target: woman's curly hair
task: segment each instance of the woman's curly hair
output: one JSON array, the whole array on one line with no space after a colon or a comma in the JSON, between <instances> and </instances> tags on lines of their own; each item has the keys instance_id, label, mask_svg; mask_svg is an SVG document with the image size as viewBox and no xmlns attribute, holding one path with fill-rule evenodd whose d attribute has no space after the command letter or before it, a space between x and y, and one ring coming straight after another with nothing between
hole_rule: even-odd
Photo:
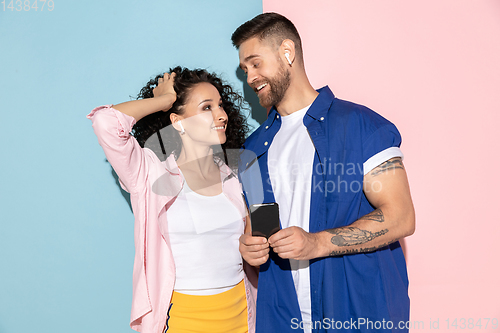
<instances>
[{"instance_id":1,"label":"woman's curly hair","mask_svg":"<svg viewBox=\"0 0 500 333\"><path fill-rule=\"evenodd\" d=\"M192 70L178 66L170 70L170 73L176 73L174 84L174 89L178 97L168 112L160 111L149 115L141 119L134 125L132 133L139 143L141 147L145 146L147 140L156 133L158 137L162 152L167 156L173 153L176 158L179 156L182 146L182 142L179 133L173 130L169 131L163 131L160 138L159 131L167 126L171 125L170 116L171 112L179 115L183 114L183 107L187 102L191 91L197 84L205 82L212 84L218 91L221 97L223 108L227 115L228 119L226 130L226 142L221 145L223 151L218 153L214 151L214 155L222 159L229 165L234 168L237 163L237 157L232 154L228 154L228 150L235 151L242 147L249 129L245 118L241 112L244 104L244 99L227 84L214 74L202 69L198 69ZM153 98L153 89L157 86L159 78L163 77L163 73L153 78L142 88L137 97L138 99Z\"/></svg>"}]
</instances>

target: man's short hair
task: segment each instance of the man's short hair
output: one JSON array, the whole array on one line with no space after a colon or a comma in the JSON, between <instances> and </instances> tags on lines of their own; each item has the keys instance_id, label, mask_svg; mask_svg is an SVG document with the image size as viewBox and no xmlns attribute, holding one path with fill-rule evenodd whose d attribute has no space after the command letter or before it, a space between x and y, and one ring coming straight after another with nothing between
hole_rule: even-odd
<instances>
[{"instance_id":1,"label":"man's short hair","mask_svg":"<svg viewBox=\"0 0 500 333\"><path fill-rule=\"evenodd\" d=\"M285 38L294 41L296 54L301 61L302 59L302 48L300 36L296 28L292 22L285 17L276 13L270 12L261 14L246 22L237 28L232 35L231 39L234 46L238 49L242 43L252 38L256 37L261 41L267 40L277 47L279 47Z\"/></svg>"}]
</instances>

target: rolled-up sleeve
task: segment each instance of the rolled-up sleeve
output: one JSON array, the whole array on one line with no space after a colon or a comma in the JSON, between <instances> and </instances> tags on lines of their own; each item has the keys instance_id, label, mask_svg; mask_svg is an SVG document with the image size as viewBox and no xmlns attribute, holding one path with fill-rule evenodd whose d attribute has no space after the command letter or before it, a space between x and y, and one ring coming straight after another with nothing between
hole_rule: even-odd
<instances>
[{"instance_id":1,"label":"rolled-up sleeve","mask_svg":"<svg viewBox=\"0 0 500 333\"><path fill-rule=\"evenodd\" d=\"M131 193L137 189L137 184L145 182L147 177L147 165L145 162L144 152L137 141L130 133L136 121L133 117L127 115L113 108L111 104L95 108L86 117L92 121L92 126L100 144L103 149L107 159L117 174L124 189Z\"/></svg>"}]
</instances>

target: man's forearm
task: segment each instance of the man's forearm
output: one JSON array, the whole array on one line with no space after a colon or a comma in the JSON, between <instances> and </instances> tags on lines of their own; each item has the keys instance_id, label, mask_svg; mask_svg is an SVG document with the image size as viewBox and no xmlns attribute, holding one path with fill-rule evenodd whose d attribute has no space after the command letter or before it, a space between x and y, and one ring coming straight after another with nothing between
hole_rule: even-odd
<instances>
[{"instance_id":1,"label":"man's forearm","mask_svg":"<svg viewBox=\"0 0 500 333\"><path fill-rule=\"evenodd\" d=\"M411 234L413 231L411 226L412 222L412 213L407 216L395 216L400 214L385 214L383 208L379 208L362 217L350 225L338 228L328 229L322 232L318 233L319 239L322 244L320 245L321 251L320 256L337 256L341 255L375 251ZM390 210L390 207L384 210Z\"/></svg>"},{"instance_id":2,"label":"man's forearm","mask_svg":"<svg viewBox=\"0 0 500 333\"><path fill-rule=\"evenodd\" d=\"M301 260L373 251L390 244L413 233L415 228L415 215L405 170L399 157L384 162L364 177L364 192L368 200L375 210L363 216L349 225L337 228L329 229L316 233L309 233L298 227L291 227L283 229L269 238L269 244L280 257ZM369 191L375 181L379 186L379 191Z\"/></svg>"},{"instance_id":3,"label":"man's forearm","mask_svg":"<svg viewBox=\"0 0 500 333\"><path fill-rule=\"evenodd\" d=\"M364 177L364 189L368 200L376 209L347 226L333 229L329 229L322 232L323 252L324 256L336 256L340 255L374 251L412 234L415 227L415 215L405 170L401 158L395 157L381 164L375 168ZM380 186L380 192L368 191L376 181Z\"/></svg>"}]
</instances>

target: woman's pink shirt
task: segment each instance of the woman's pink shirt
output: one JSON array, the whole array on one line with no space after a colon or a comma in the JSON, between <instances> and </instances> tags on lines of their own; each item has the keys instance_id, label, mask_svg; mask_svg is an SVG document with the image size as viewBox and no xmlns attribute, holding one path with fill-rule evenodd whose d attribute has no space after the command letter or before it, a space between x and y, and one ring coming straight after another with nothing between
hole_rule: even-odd
<instances>
[{"instance_id":1,"label":"woman's pink shirt","mask_svg":"<svg viewBox=\"0 0 500 333\"><path fill-rule=\"evenodd\" d=\"M109 162L119 177L121 186L129 193L135 218L134 232L135 254L133 273L133 294L130 327L135 330L144 333L161 333L164 327L175 281L175 267L168 237L164 239L159 229L160 223L167 223L166 212L177 196L183 185L184 181L172 154L164 162L160 161L154 152L147 148L141 148L135 138L130 135L135 119L115 109L110 105L94 108L87 117L92 121L95 134ZM236 176L227 165L221 165L220 170L224 193L244 217L246 212L241 193L241 187ZM253 269L246 269L245 282L248 310L249 333L255 332L255 322L256 276Z\"/></svg>"}]
</instances>

